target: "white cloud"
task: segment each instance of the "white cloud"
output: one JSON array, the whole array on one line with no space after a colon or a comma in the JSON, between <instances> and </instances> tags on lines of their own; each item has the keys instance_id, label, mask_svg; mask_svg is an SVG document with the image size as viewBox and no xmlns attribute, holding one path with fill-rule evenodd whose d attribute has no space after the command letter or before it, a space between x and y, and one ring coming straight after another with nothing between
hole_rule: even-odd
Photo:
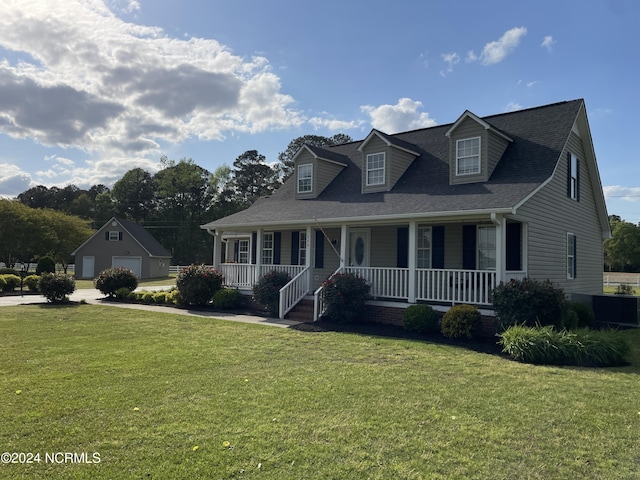
<instances>
[{"instance_id":1,"label":"white cloud","mask_svg":"<svg viewBox=\"0 0 640 480\"><path fill-rule=\"evenodd\" d=\"M474 62L478 60L478 57L473 50L469 50L466 57L466 62L469 63Z\"/></svg>"},{"instance_id":2,"label":"white cloud","mask_svg":"<svg viewBox=\"0 0 640 480\"><path fill-rule=\"evenodd\" d=\"M0 192L8 196L15 196L30 188L32 180L30 174L22 170L15 165L4 163L0 163Z\"/></svg>"},{"instance_id":3,"label":"white cloud","mask_svg":"<svg viewBox=\"0 0 640 480\"><path fill-rule=\"evenodd\" d=\"M524 107L518 103L516 102L509 102L506 107L505 110L505 112L513 112L518 110L522 110Z\"/></svg>"},{"instance_id":4,"label":"white cloud","mask_svg":"<svg viewBox=\"0 0 640 480\"><path fill-rule=\"evenodd\" d=\"M540 46L545 48L550 52L552 51L552 47L556 42L553 38L552 36L548 35L549 36L545 36Z\"/></svg>"},{"instance_id":5,"label":"white cloud","mask_svg":"<svg viewBox=\"0 0 640 480\"><path fill-rule=\"evenodd\" d=\"M604 186L603 189L604 195L606 199L616 198L616 199L628 201L632 202L636 202L640 201L640 187L607 186Z\"/></svg>"},{"instance_id":6,"label":"white cloud","mask_svg":"<svg viewBox=\"0 0 640 480\"><path fill-rule=\"evenodd\" d=\"M434 126L437 123L425 112L417 111L422 107L422 103L418 101L414 101L409 98L401 98L396 105L391 105L385 104L377 107L369 106L362 106L361 110L369 115L371 119L371 123L373 127L389 134L410 130Z\"/></svg>"},{"instance_id":7,"label":"white cloud","mask_svg":"<svg viewBox=\"0 0 640 480\"><path fill-rule=\"evenodd\" d=\"M132 159L158 158L160 144L176 144L189 138L222 139L236 132L260 132L300 125L307 119L292 108L293 98L281 92L280 80L271 70L269 62L263 57L243 58L232 54L228 48L212 39L196 38L182 39L169 37L162 29L129 23L117 17L114 12L134 13L141 9L138 0L32 0L4 0L0 20L0 47L17 53L21 61L0 60L0 133L16 138L30 138L44 145L80 149L96 161L126 158L126 167L131 169ZM86 177L92 177L97 172L84 172Z\"/></svg>"},{"instance_id":8,"label":"white cloud","mask_svg":"<svg viewBox=\"0 0 640 480\"><path fill-rule=\"evenodd\" d=\"M443 76L446 76L446 73L449 73L453 71L453 67L461 60L458 54L454 52L451 53L443 54L441 56L447 65L446 71L442 71L439 73Z\"/></svg>"},{"instance_id":9,"label":"white cloud","mask_svg":"<svg viewBox=\"0 0 640 480\"><path fill-rule=\"evenodd\" d=\"M316 130L322 128L326 128L332 131L344 131L354 129L361 127L364 122L362 121L346 121L329 118L315 117L309 119L308 123L312 125Z\"/></svg>"},{"instance_id":10,"label":"white cloud","mask_svg":"<svg viewBox=\"0 0 640 480\"><path fill-rule=\"evenodd\" d=\"M505 32L499 40L490 42L485 45L480 55L479 59L483 65L492 65L500 62L518 46L522 37L527 34L527 29L524 27L515 27Z\"/></svg>"}]
</instances>

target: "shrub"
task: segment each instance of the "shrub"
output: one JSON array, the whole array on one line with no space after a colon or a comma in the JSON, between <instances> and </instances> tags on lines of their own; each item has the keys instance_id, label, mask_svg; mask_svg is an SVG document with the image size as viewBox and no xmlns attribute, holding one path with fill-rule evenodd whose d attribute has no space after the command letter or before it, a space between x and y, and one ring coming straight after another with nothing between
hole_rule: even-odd
<instances>
[{"instance_id":1,"label":"shrub","mask_svg":"<svg viewBox=\"0 0 640 480\"><path fill-rule=\"evenodd\" d=\"M203 265L190 265L179 272L176 279L176 285L180 293L181 302L188 305L205 305L211 301L214 295L222 286L223 277L221 273L211 267Z\"/></svg>"},{"instance_id":2,"label":"shrub","mask_svg":"<svg viewBox=\"0 0 640 480\"><path fill-rule=\"evenodd\" d=\"M153 302L158 304L162 304L166 303L166 300L168 292L164 291L158 291L153 293Z\"/></svg>"},{"instance_id":3,"label":"shrub","mask_svg":"<svg viewBox=\"0 0 640 480\"><path fill-rule=\"evenodd\" d=\"M37 275L29 275L24 278L23 283L31 292L37 292L38 290L38 285L40 277Z\"/></svg>"},{"instance_id":4,"label":"shrub","mask_svg":"<svg viewBox=\"0 0 640 480\"><path fill-rule=\"evenodd\" d=\"M593 310L590 306L584 304L578 303L570 303L570 308L576 314L577 318L577 328L584 328L593 327L595 324L595 314Z\"/></svg>"},{"instance_id":5,"label":"shrub","mask_svg":"<svg viewBox=\"0 0 640 480\"><path fill-rule=\"evenodd\" d=\"M64 274L54 274L45 272L40 277L38 285L38 289L47 300L51 303L62 303L68 301L68 296L75 291L75 280L71 277Z\"/></svg>"},{"instance_id":6,"label":"shrub","mask_svg":"<svg viewBox=\"0 0 640 480\"><path fill-rule=\"evenodd\" d=\"M138 278L132 270L122 267L112 267L106 269L99 273L94 282L95 287L102 293L110 297L114 297L118 289L125 288L132 292L138 285Z\"/></svg>"},{"instance_id":7,"label":"shrub","mask_svg":"<svg viewBox=\"0 0 640 480\"><path fill-rule=\"evenodd\" d=\"M171 290L170 290L166 297L166 301L168 304L172 304L179 305L183 303L180 294L179 290L175 289Z\"/></svg>"},{"instance_id":8,"label":"shrub","mask_svg":"<svg viewBox=\"0 0 640 480\"><path fill-rule=\"evenodd\" d=\"M4 267L0 267L0 275L4 275L9 274L18 276L19 274L18 270L11 268Z\"/></svg>"},{"instance_id":9,"label":"shrub","mask_svg":"<svg viewBox=\"0 0 640 480\"><path fill-rule=\"evenodd\" d=\"M244 298L242 294L239 290L230 288L224 288L215 293L213 299L213 303L215 307L223 309L234 309L243 306Z\"/></svg>"},{"instance_id":10,"label":"shrub","mask_svg":"<svg viewBox=\"0 0 640 480\"><path fill-rule=\"evenodd\" d=\"M276 317L279 315L279 290L287 284L291 279L289 275L286 272L273 270L261 277L256 285L254 285L253 291L257 302L266 307L270 315Z\"/></svg>"},{"instance_id":11,"label":"shrub","mask_svg":"<svg viewBox=\"0 0 640 480\"><path fill-rule=\"evenodd\" d=\"M635 295L635 290L633 286L629 284L624 283L620 283L622 284L617 285L614 291L614 294L621 295Z\"/></svg>"},{"instance_id":12,"label":"shrub","mask_svg":"<svg viewBox=\"0 0 640 480\"><path fill-rule=\"evenodd\" d=\"M599 330L581 329L573 331L558 330L551 326L538 327L518 326L512 326L500 335L499 344L503 346L503 351L515 360L527 363L541 364L601 367L622 365L626 363L626 357L630 351L630 347L626 340L619 332L611 330Z\"/></svg>"},{"instance_id":13,"label":"shrub","mask_svg":"<svg viewBox=\"0 0 640 480\"><path fill-rule=\"evenodd\" d=\"M354 273L340 273L335 275L323 282L323 289L324 301L326 308L325 314L334 321L342 323L350 323L362 320L365 312L365 304L370 288L366 281L361 277Z\"/></svg>"},{"instance_id":14,"label":"shrub","mask_svg":"<svg viewBox=\"0 0 640 480\"><path fill-rule=\"evenodd\" d=\"M492 300L500 330L504 330L513 325L525 325L529 326L544 325L562 326L567 317L562 316L566 314L567 302L562 289L553 285L549 280L541 282L525 278L521 281L513 280L507 283L502 283L492 291Z\"/></svg>"},{"instance_id":15,"label":"shrub","mask_svg":"<svg viewBox=\"0 0 640 480\"><path fill-rule=\"evenodd\" d=\"M146 291L140 293L142 293L142 298L141 298L143 303L148 304L154 303L154 292Z\"/></svg>"},{"instance_id":16,"label":"shrub","mask_svg":"<svg viewBox=\"0 0 640 480\"><path fill-rule=\"evenodd\" d=\"M16 288L20 286L21 280L18 275L10 274L5 274L1 276L4 280L4 285L2 289L3 292L7 292L15 290Z\"/></svg>"},{"instance_id":17,"label":"shrub","mask_svg":"<svg viewBox=\"0 0 640 480\"><path fill-rule=\"evenodd\" d=\"M442 319L441 330L444 336L451 338L461 338L472 339L476 334L480 324L481 315L477 307L470 305L455 305L448 310L444 315Z\"/></svg>"},{"instance_id":18,"label":"shrub","mask_svg":"<svg viewBox=\"0 0 640 480\"><path fill-rule=\"evenodd\" d=\"M0 291L5 291L6 282L3 275L0 275Z\"/></svg>"},{"instance_id":19,"label":"shrub","mask_svg":"<svg viewBox=\"0 0 640 480\"><path fill-rule=\"evenodd\" d=\"M117 289L114 293L113 297L117 298L116 299L125 301L134 299L133 298L132 292L129 288L125 287L122 287Z\"/></svg>"},{"instance_id":20,"label":"shrub","mask_svg":"<svg viewBox=\"0 0 640 480\"><path fill-rule=\"evenodd\" d=\"M405 330L426 334L437 332L439 327L439 315L430 305L416 304L406 308L403 313L404 326Z\"/></svg>"},{"instance_id":21,"label":"shrub","mask_svg":"<svg viewBox=\"0 0 640 480\"><path fill-rule=\"evenodd\" d=\"M36 269L36 275L40 275L43 273L55 273L55 269L56 265L54 259L48 256L42 256L38 261Z\"/></svg>"}]
</instances>

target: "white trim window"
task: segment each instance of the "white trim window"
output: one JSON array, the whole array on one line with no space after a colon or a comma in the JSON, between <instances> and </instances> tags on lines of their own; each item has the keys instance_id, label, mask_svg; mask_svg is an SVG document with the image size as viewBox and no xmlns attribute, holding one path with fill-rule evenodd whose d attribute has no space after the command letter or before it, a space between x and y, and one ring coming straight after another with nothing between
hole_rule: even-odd
<instances>
[{"instance_id":1,"label":"white trim window","mask_svg":"<svg viewBox=\"0 0 640 480\"><path fill-rule=\"evenodd\" d=\"M298 180L297 193L308 193L312 192L313 186L313 164L302 164L298 166Z\"/></svg>"},{"instance_id":2,"label":"white trim window","mask_svg":"<svg viewBox=\"0 0 640 480\"><path fill-rule=\"evenodd\" d=\"M238 240L238 257L237 262L241 264L249 264L249 240L243 240Z\"/></svg>"},{"instance_id":3,"label":"white trim window","mask_svg":"<svg viewBox=\"0 0 640 480\"><path fill-rule=\"evenodd\" d=\"M379 152L381 153L368 154L366 158L366 186L385 185L385 152Z\"/></svg>"},{"instance_id":4,"label":"white trim window","mask_svg":"<svg viewBox=\"0 0 640 480\"><path fill-rule=\"evenodd\" d=\"M578 198L578 158L574 154L570 154L570 184L569 188L570 192L570 198L577 200Z\"/></svg>"},{"instance_id":5,"label":"white trim window","mask_svg":"<svg viewBox=\"0 0 640 480\"><path fill-rule=\"evenodd\" d=\"M576 251L576 235L571 233L567 233L567 279L572 279L576 278L576 262L577 258Z\"/></svg>"},{"instance_id":6,"label":"white trim window","mask_svg":"<svg viewBox=\"0 0 640 480\"><path fill-rule=\"evenodd\" d=\"M417 231L417 239L416 246L417 250L416 254L417 268L431 268L432 235L431 227L418 226Z\"/></svg>"},{"instance_id":7,"label":"white trim window","mask_svg":"<svg viewBox=\"0 0 640 480\"><path fill-rule=\"evenodd\" d=\"M111 241L117 241L121 240L121 233L118 231L109 231L108 236L108 240Z\"/></svg>"},{"instance_id":8,"label":"white trim window","mask_svg":"<svg viewBox=\"0 0 640 480\"><path fill-rule=\"evenodd\" d=\"M456 175L466 175L479 174L481 170L480 151L481 153L481 140L480 136L456 141Z\"/></svg>"},{"instance_id":9,"label":"white trim window","mask_svg":"<svg viewBox=\"0 0 640 480\"><path fill-rule=\"evenodd\" d=\"M262 264L267 265L273 265L274 255L274 233L263 233L262 260Z\"/></svg>"},{"instance_id":10,"label":"white trim window","mask_svg":"<svg viewBox=\"0 0 640 480\"><path fill-rule=\"evenodd\" d=\"M478 248L478 270L496 270L496 226L478 226L478 238L477 242Z\"/></svg>"},{"instance_id":11,"label":"white trim window","mask_svg":"<svg viewBox=\"0 0 640 480\"><path fill-rule=\"evenodd\" d=\"M300 231L299 234L299 239L298 262L299 265L306 265L307 253L307 236L306 231Z\"/></svg>"}]
</instances>

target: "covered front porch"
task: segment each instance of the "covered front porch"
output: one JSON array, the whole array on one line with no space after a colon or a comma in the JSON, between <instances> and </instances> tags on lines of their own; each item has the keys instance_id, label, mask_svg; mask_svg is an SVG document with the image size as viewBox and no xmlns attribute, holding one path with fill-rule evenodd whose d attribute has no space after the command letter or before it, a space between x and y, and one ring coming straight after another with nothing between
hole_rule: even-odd
<instances>
[{"instance_id":1,"label":"covered front porch","mask_svg":"<svg viewBox=\"0 0 640 480\"><path fill-rule=\"evenodd\" d=\"M391 224L370 223L331 225L306 225L299 229L288 227L263 228L238 232L215 232L214 265L224 276L226 286L248 290L264 275L273 270L286 271L292 279L280 292L280 318L284 317L302 298L314 296L314 321L323 314L322 282L338 272L351 272L363 277L371 287L370 293L373 299L407 303L425 302L443 305L463 303L485 306L491 305L491 290L501 282L526 277L526 225L501 215L493 215L456 221L440 219Z\"/></svg>"}]
</instances>

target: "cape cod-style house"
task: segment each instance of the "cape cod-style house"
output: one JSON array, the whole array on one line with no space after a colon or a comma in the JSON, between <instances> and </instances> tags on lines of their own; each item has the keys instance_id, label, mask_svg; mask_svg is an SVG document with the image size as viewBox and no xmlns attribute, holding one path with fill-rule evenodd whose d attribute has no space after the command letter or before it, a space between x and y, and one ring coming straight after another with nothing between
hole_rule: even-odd
<instances>
[{"instance_id":1,"label":"cape cod-style house","mask_svg":"<svg viewBox=\"0 0 640 480\"><path fill-rule=\"evenodd\" d=\"M602 292L603 240L610 237L608 218L584 101L580 99L481 118L467 110L454 123L390 135L374 129L361 141L325 148L305 146L295 155L295 172L272 196L259 199L248 209L201 226L214 236L214 265L225 275L225 284L249 290L261 275L272 270L287 270L293 280L281 291L281 318L302 299L315 298L314 319L322 314L321 283L335 272L355 272L371 283L371 304L388 316L415 302L425 302L444 307L459 303L490 307L490 291L501 282L527 277L539 280L549 279L569 293L593 294Z\"/></svg>"}]
</instances>

